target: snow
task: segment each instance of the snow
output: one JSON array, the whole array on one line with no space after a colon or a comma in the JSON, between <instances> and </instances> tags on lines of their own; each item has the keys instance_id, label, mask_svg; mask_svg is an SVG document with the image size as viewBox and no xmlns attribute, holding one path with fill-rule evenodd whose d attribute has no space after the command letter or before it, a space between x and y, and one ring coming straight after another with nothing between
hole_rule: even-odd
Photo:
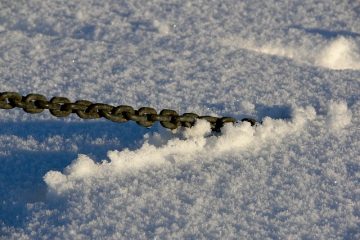
<instances>
[{"instance_id":1,"label":"snow","mask_svg":"<svg viewBox=\"0 0 360 240\"><path fill-rule=\"evenodd\" d=\"M240 39L226 38L221 41L224 46L232 46L236 48L241 48L260 53L293 59L299 62L306 63L310 65L315 65L331 69L341 70L344 69L349 69L360 70L360 51L356 44L353 40L341 36L333 40L327 41L320 44L315 43L310 46L287 46L277 42L267 43L264 46L251 41Z\"/></svg>"},{"instance_id":2,"label":"snow","mask_svg":"<svg viewBox=\"0 0 360 240\"><path fill-rule=\"evenodd\" d=\"M350 40L343 37L341 37L331 42L323 51L322 51L318 57L317 61L319 65L333 69L360 69L360 54L359 50L354 42Z\"/></svg>"},{"instance_id":3,"label":"snow","mask_svg":"<svg viewBox=\"0 0 360 240\"><path fill-rule=\"evenodd\" d=\"M102 161L99 165L86 156L81 155L69 166L65 170L66 175L52 171L47 173L44 178L45 181L51 190L58 194L73 186L72 182L84 178L91 178L102 177L107 174L116 175L158 167L165 167L170 164L185 163L198 159L202 156L206 156L210 162L212 158L220 157L227 152L251 151L254 153L263 147L266 143L270 141L274 144L281 141L287 135L299 131L307 121L315 118L315 110L310 107L306 109L297 109L293 122L285 122L282 120L273 120L267 117L264 121L263 124L254 128L248 122L242 123L238 126L228 126L224 127L222 136L207 136L211 133L210 124L205 121L201 121L192 128L186 130L181 134L183 136L167 139L168 135L162 136L157 134L146 140L139 149L131 151L127 149L120 151L108 151L108 157L110 161Z\"/></svg>"},{"instance_id":4,"label":"snow","mask_svg":"<svg viewBox=\"0 0 360 240\"><path fill-rule=\"evenodd\" d=\"M263 123L254 127L246 122L223 126L221 133L212 133L207 121L198 121L193 128L170 131L156 124L150 130L131 123L118 124L103 120L82 120L74 116L64 119L55 118L46 111L40 114L28 114L19 109L0 111L0 239L360 239L359 181L360 177L360 80L360 4L356 1L217 1L111 1L65 1L31 0L26 2L0 1L0 91L17 91L24 95L34 92L48 96L64 96L74 100L84 99L116 105L149 106L157 109L170 108L182 113L193 112L203 115L230 116L237 118L254 117Z\"/></svg>"},{"instance_id":5,"label":"snow","mask_svg":"<svg viewBox=\"0 0 360 240\"><path fill-rule=\"evenodd\" d=\"M352 113L348 108L345 102L341 101L342 102L330 102L328 108L327 120L327 124L332 130L337 131L342 129L346 127L350 124L351 124Z\"/></svg>"}]
</instances>

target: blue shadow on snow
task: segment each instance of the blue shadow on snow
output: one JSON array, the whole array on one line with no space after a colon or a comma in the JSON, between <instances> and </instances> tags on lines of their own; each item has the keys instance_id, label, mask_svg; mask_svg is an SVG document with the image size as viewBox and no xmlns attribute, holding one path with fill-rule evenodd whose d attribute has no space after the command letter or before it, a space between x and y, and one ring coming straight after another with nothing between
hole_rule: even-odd
<instances>
[{"instance_id":1,"label":"blue shadow on snow","mask_svg":"<svg viewBox=\"0 0 360 240\"><path fill-rule=\"evenodd\" d=\"M74 140L77 148L73 149L64 149L58 150L48 142L49 149L35 150L31 150L30 147L17 147L16 143L9 143L9 146L16 146L9 149L3 148L7 153L4 155L0 155L1 168L0 169L0 228L2 223L7 226L20 227L25 223L28 212L26 205L29 203L44 202L46 195L46 185L43 180L43 176L50 170L62 171L76 158L78 154L86 154L96 161L106 159L106 153L110 150L120 150L126 148L135 149L142 143L144 134L153 132L159 130L159 125L155 124L152 128L148 129L131 122L120 124L107 121L88 121L79 122L48 121L30 122L0 122L0 133L3 141L14 139L12 136L18 137L23 141L22 145L27 144L29 137L41 143L50 137L61 136L61 139L70 141ZM110 142L101 144L94 144L90 142L98 138L104 138ZM78 140L75 136L81 136ZM113 139L117 141L110 141Z\"/></svg>"}]
</instances>

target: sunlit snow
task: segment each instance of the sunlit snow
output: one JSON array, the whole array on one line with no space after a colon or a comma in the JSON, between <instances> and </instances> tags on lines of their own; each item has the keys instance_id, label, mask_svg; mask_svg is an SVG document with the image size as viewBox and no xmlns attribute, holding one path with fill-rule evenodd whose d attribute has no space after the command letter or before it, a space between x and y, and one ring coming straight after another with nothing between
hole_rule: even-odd
<instances>
[{"instance_id":1,"label":"sunlit snow","mask_svg":"<svg viewBox=\"0 0 360 240\"><path fill-rule=\"evenodd\" d=\"M226 0L222 1L144 1L102 1L98 0L58 1L42 0L14 1L0 1L0 91L14 91L24 95L33 92L45 95L69 97L72 101L82 99L116 105L126 104L135 107L149 106L160 110L165 108L206 115L256 118L261 123L253 127L247 122L225 125L220 132L211 132L208 122L199 120L192 129L181 128L173 131L162 128L159 123L148 129L131 122L119 124L104 120L80 120L76 115L64 119L54 118L47 110L40 114L28 114L19 109L0 110L0 239L348 239L360 239L360 93L360 3L356 1L257 1Z\"/></svg>"}]
</instances>

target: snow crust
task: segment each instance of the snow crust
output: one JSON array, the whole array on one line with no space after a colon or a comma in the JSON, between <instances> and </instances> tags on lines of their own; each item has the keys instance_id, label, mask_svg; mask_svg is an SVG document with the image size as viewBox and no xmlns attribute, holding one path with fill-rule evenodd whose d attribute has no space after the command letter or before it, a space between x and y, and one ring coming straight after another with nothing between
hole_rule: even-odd
<instances>
[{"instance_id":1,"label":"snow crust","mask_svg":"<svg viewBox=\"0 0 360 240\"><path fill-rule=\"evenodd\" d=\"M200 0L188 1L146 0L123 1L111 0L67 1L30 0L26 1L0 1L0 91L17 91L24 95L34 92L49 96L64 96L74 100L84 99L116 105L125 104L136 107L150 106L159 110L165 108L176 109L179 113L194 112L203 115L230 116L237 118L253 117L263 123L253 128L246 122L226 126L218 133L211 133L208 122L198 121L194 128L169 131L156 124L150 130L131 123L118 124L103 120L85 121L74 116L59 120L47 112L31 115L18 109L0 110L0 239L299 239L360 239L359 181L360 177L360 28L359 1L274 1Z\"/></svg>"}]
</instances>

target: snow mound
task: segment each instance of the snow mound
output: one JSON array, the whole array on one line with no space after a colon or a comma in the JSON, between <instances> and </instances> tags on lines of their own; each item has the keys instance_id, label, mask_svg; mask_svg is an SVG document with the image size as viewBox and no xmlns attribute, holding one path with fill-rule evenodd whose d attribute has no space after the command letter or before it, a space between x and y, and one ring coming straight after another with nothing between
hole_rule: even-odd
<instances>
[{"instance_id":1,"label":"snow mound","mask_svg":"<svg viewBox=\"0 0 360 240\"><path fill-rule=\"evenodd\" d=\"M210 126L208 122L199 120L193 128L189 129L183 129L172 135L166 133L162 134L156 133L151 136L145 136L145 140L142 146L136 150L108 151L109 162L105 160L100 163L96 163L86 155L80 155L71 165L67 167L63 173L56 171L51 171L46 174L44 179L50 191L56 195L62 194L68 190L73 189L78 181L88 182L88 180L114 175L133 174L151 168L167 167L173 164L181 164L191 161L195 161L201 156L209 161L226 153L236 154L240 151L245 151L256 152L268 144L279 144L287 135L294 134L301 131L309 120L313 120L316 115L314 108L310 107L293 109L292 117L291 121L280 120L276 120L266 117L261 125L252 128L249 122L240 123L234 126L229 124L223 127L221 136L210 135Z\"/></svg>"},{"instance_id":2,"label":"snow mound","mask_svg":"<svg viewBox=\"0 0 360 240\"><path fill-rule=\"evenodd\" d=\"M234 38L222 39L221 42L222 45L245 49L264 54L288 58L299 62L331 69L338 70L350 69L355 70L360 69L360 51L355 42L351 39L343 37L339 37L329 41L322 42L322 45L311 44L310 46L301 45L297 46L288 45L274 41L264 44L260 44L255 41Z\"/></svg>"},{"instance_id":3,"label":"snow mound","mask_svg":"<svg viewBox=\"0 0 360 240\"><path fill-rule=\"evenodd\" d=\"M332 69L338 69L336 70L347 69L360 69L360 57L359 50L354 41L347 39L343 37L339 37L325 46L321 52L317 57L315 62L317 65Z\"/></svg>"},{"instance_id":4,"label":"snow mound","mask_svg":"<svg viewBox=\"0 0 360 240\"><path fill-rule=\"evenodd\" d=\"M348 126L351 122L352 117L352 113L348 108L346 102L342 101L336 102L333 101L329 103L328 107L327 122L331 129L336 132Z\"/></svg>"}]
</instances>

